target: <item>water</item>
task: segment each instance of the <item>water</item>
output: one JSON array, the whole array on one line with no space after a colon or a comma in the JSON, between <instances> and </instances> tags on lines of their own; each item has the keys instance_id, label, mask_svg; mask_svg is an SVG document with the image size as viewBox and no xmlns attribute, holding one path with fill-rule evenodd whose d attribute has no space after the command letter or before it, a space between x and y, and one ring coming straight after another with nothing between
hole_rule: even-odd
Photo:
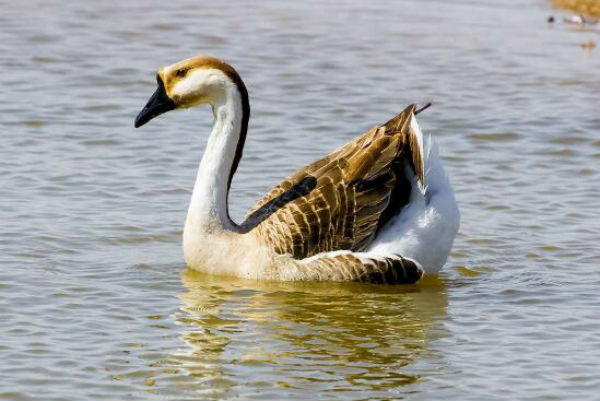
<instances>
[{"instance_id":1,"label":"water","mask_svg":"<svg viewBox=\"0 0 600 401\"><path fill-rule=\"evenodd\" d=\"M578 44L598 37L598 30L572 31L562 24L546 25L550 2L535 0L361 2L287 2L103 1L57 2L29 0L0 4L0 121L2 125L0 156L0 400L201 400L210 399L381 400L385 399L538 400L600 400L600 295L600 163L600 52L582 50ZM285 175L390 117L410 103L434 100L435 105L421 116L421 124L439 143L462 213L462 226L447 266L439 276L408 287L337 284L260 283L209 277L185 270L180 248L182 228L194 175L211 123L208 109L167 114L136 131L132 121L154 89L154 71L160 66L200 53L213 54L232 62L249 87L253 112L246 151L233 185L231 214L239 220L250 205Z\"/></svg>"}]
</instances>

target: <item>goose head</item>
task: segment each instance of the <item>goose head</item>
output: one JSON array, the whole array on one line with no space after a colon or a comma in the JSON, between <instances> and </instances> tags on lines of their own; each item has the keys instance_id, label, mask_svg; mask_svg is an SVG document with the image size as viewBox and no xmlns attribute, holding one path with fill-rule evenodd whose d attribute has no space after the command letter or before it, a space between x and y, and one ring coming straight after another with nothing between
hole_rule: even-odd
<instances>
[{"instance_id":1,"label":"goose head","mask_svg":"<svg viewBox=\"0 0 600 401\"><path fill-rule=\"evenodd\" d=\"M242 94L242 98L247 102L247 91L241 79L233 67L223 61L216 58L205 56L196 56L159 69L157 75L157 89L137 116L135 120L135 128L140 127L154 118L171 110L178 109L183 109L203 104L210 104L214 109L215 105L225 101L232 88L236 89Z\"/></svg>"}]
</instances>

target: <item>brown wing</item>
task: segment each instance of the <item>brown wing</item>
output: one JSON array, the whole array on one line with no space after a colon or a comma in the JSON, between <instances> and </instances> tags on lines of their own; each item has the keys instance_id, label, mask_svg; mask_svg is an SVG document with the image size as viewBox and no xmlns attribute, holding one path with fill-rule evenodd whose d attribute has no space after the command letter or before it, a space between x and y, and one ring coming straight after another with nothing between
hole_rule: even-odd
<instances>
[{"instance_id":1,"label":"brown wing","mask_svg":"<svg viewBox=\"0 0 600 401\"><path fill-rule=\"evenodd\" d=\"M373 239L378 229L403 207L408 200L411 188L405 170L411 168L410 174L416 174L418 180L423 184L423 159L420 139L409 123L414 116L415 106L411 105L387 123L373 128L363 135L323 158L307 166L286 179L272 190L251 209L243 226L250 228L246 222L256 222L255 232L278 253L288 253L299 259L334 250L363 250Z\"/></svg>"}]
</instances>

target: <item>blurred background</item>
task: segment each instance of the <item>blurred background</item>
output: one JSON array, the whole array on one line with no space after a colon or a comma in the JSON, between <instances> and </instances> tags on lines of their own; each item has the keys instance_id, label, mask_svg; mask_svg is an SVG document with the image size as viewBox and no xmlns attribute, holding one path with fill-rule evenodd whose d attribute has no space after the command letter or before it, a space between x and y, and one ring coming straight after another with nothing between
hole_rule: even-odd
<instances>
[{"instance_id":1,"label":"blurred background","mask_svg":"<svg viewBox=\"0 0 600 401\"><path fill-rule=\"evenodd\" d=\"M529 400L598 399L600 351L600 248L600 63L598 1L501 0L305 1L89 1L0 1L0 400L192 400L199 399L390 400L394 399ZM252 111L247 144L229 199L233 217L239 222L250 205L288 174L389 118L411 103L435 103L419 117L422 128L437 141L461 209L462 223L451 257L441 274L413 286L391 287L365 285L260 283L203 276L186 270L181 253L181 233L196 170L213 119L208 108L166 114L140 130L133 129L133 119L154 90L156 69L199 53L224 58L238 70L249 89Z\"/></svg>"}]
</instances>

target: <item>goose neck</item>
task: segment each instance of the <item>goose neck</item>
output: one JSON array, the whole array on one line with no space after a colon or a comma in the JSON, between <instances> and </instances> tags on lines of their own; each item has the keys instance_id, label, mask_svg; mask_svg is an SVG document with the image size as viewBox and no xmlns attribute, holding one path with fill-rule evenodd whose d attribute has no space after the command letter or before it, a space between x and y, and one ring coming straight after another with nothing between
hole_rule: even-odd
<instances>
[{"instance_id":1,"label":"goose neck","mask_svg":"<svg viewBox=\"0 0 600 401\"><path fill-rule=\"evenodd\" d=\"M184 232L201 230L205 231L217 228L236 231L237 225L229 218L228 203L228 197L231 181L241 157L246 135L249 112L247 94L244 87L241 91L238 86L233 83L227 86L222 96L218 96L211 104L214 118L212 130L199 166L186 221L186 226Z\"/></svg>"}]
</instances>

